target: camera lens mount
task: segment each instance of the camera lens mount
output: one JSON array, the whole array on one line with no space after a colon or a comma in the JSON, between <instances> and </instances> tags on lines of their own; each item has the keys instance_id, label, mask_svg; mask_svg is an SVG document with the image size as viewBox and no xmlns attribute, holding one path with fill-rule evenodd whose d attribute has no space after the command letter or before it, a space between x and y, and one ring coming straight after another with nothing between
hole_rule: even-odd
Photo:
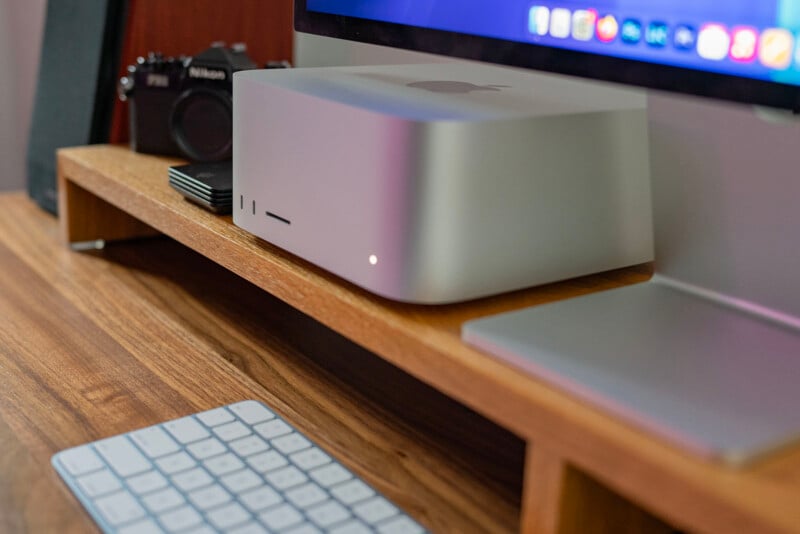
<instances>
[{"instance_id":1,"label":"camera lens mount","mask_svg":"<svg viewBox=\"0 0 800 534\"><path fill-rule=\"evenodd\" d=\"M170 129L173 139L183 154L192 161L205 162L229 159L232 155L232 99L230 93L206 88L190 88L182 93L176 100L170 116Z\"/></svg>"}]
</instances>

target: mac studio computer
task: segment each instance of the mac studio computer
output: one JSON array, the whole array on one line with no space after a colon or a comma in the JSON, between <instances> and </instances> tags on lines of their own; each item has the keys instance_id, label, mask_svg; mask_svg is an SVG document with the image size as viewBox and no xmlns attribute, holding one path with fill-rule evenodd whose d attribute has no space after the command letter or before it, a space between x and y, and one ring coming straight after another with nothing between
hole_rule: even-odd
<instances>
[{"instance_id":1,"label":"mac studio computer","mask_svg":"<svg viewBox=\"0 0 800 534\"><path fill-rule=\"evenodd\" d=\"M554 214L573 213L579 220L588 195L609 247L615 238L604 234L613 224L619 236L639 236L637 224L654 237L655 274L649 282L469 322L462 329L463 340L702 456L740 464L786 444L800 436L800 209L800 183L795 156L800 152L800 125L794 115L800 108L800 0L714 2L695 0L599 0L585 2L443 0L420 3L407 0L296 0L295 18L298 31L552 73L530 73L534 93L539 79L547 94L578 95L601 104L597 113L641 107L635 86L651 89L647 93L647 130L636 135L648 143L608 143L608 139L625 139L619 124L636 129L636 117L622 123L609 118L606 132L593 123L592 138L603 147L603 160L592 160L602 185L563 173L544 190L517 185L531 211L548 208L558 224L526 229L543 243L560 244L551 251L514 234L516 249L536 246L535 255L544 263L552 251L568 275L571 246L591 245L592 236L567 236L571 229ZM549 109L524 109L517 84L518 69L490 66L508 74L492 80L478 63L464 63L455 72L439 65L423 73L426 89L479 86L478 98L511 91L521 120L553 115ZM403 91L414 86L412 81L366 105L359 94L394 76L413 78L411 71L386 69L355 84L335 84L334 97L319 92L319 82L269 88L270 95L305 93L309 106L332 100L355 110L360 106L414 108ZM398 240L417 220L402 211L415 204L415 215L440 224L425 203L441 191L421 189L425 195L408 195L402 182L414 173L407 173L383 189L373 185L372 198L395 198L397 203L379 202L376 213L393 222ZM558 161L580 160L589 149L578 128L565 136L557 116L543 131L559 136L560 148L539 130L516 129L518 136L533 131L548 150L560 150ZM369 289L386 288L385 279L371 279L354 268L337 266L261 227L250 230ZM515 213L526 203L504 195L491 174L483 176L482 198L494 216L499 202ZM330 185L307 194L352 211L376 208L362 205L362 192L345 190L332 196ZM521 165L513 153L510 162L520 182L541 180L541 165ZM408 165L408 115L394 123L402 165ZM652 233L646 208L615 219L607 211L629 209L628 200L639 206L644 191L653 210ZM235 188L253 187L244 162L234 153ZM650 162L635 180L609 178L609 171L641 169L631 153ZM349 125L339 110L331 115L342 123L336 141L342 141L365 116L356 111ZM361 258L365 268L399 264L398 259L374 253ZM470 108L448 93L453 102L435 101L461 120ZM437 148L461 157L468 133ZM293 151L312 159L321 147L298 139ZM537 157L548 157L532 139L503 137L528 148ZM272 214L278 233L295 224L290 215ZM573 100L558 113L564 121L582 112ZM488 291L513 288L498 267L498 283ZM396 285L397 295L424 301L402 284ZM454 203L475 201L450 185ZM527 278L528 286L558 277L551 274ZM525 261L525 255L510 254L497 264ZM258 82L239 73L234 88ZM593 79L581 94L575 77ZM331 178L319 167L314 178L322 184ZM243 130L234 145L242 148L250 131ZM234 211L234 221L247 229L250 223ZM639 253L648 247L646 238L633 248ZM504 224L490 217L481 222L488 226ZM470 296L465 288L456 288L455 297ZM251 106L236 119L257 114ZM359 154L343 145L349 159ZM367 161L376 155L365 150L361 157ZM417 153L435 159L429 148ZM570 170L570 164L543 170ZM397 256L419 252L401 248ZM472 235L477 240L497 229ZM267 207L252 205L252 215ZM608 81L622 92L611 94ZM242 199L241 213L251 209ZM376 126L373 136L386 135Z\"/></svg>"}]
</instances>

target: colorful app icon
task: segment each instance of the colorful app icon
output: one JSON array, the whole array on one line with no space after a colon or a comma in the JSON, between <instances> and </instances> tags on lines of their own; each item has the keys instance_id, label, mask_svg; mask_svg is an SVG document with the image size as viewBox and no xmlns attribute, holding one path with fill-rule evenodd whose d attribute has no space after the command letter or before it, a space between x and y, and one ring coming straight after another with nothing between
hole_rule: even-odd
<instances>
[{"instance_id":1,"label":"colorful app icon","mask_svg":"<svg viewBox=\"0 0 800 534\"><path fill-rule=\"evenodd\" d=\"M533 6L529 11L529 33L540 36L544 36L548 34L550 22L550 9L542 6Z\"/></svg>"},{"instance_id":2,"label":"colorful app icon","mask_svg":"<svg viewBox=\"0 0 800 534\"><path fill-rule=\"evenodd\" d=\"M795 66L796 69L800 69L800 39L799 37L796 41L794 56L794 60Z\"/></svg>"},{"instance_id":3,"label":"colorful app icon","mask_svg":"<svg viewBox=\"0 0 800 534\"><path fill-rule=\"evenodd\" d=\"M698 55L702 58L709 60L719 61L725 59L728 55L730 48L731 38L727 28L720 24L710 23L703 25L699 33L697 47Z\"/></svg>"},{"instance_id":4,"label":"colorful app icon","mask_svg":"<svg viewBox=\"0 0 800 534\"><path fill-rule=\"evenodd\" d=\"M614 16L609 14L598 19L596 30L598 40L602 42L609 43L613 41L619 33L619 24L617 20Z\"/></svg>"},{"instance_id":5,"label":"colorful app icon","mask_svg":"<svg viewBox=\"0 0 800 534\"><path fill-rule=\"evenodd\" d=\"M642 39L642 24L639 20L633 19L627 19L622 22L620 33L622 42L629 44L638 44Z\"/></svg>"},{"instance_id":6,"label":"colorful app icon","mask_svg":"<svg viewBox=\"0 0 800 534\"><path fill-rule=\"evenodd\" d=\"M697 43L697 32L695 28L689 25L682 24L677 26L674 31L673 42L676 49L682 51L693 51Z\"/></svg>"},{"instance_id":7,"label":"colorful app icon","mask_svg":"<svg viewBox=\"0 0 800 534\"><path fill-rule=\"evenodd\" d=\"M550 24L550 36L557 38L565 38L570 37L572 13L567 9L557 8L552 10Z\"/></svg>"},{"instance_id":8,"label":"colorful app icon","mask_svg":"<svg viewBox=\"0 0 800 534\"><path fill-rule=\"evenodd\" d=\"M741 62L750 62L755 60L757 54L758 40L759 38L757 29L750 27L737 27L732 30L730 53L731 59Z\"/></svg>"},{"instance_id":9,"label":"colorful app icon","mask_svg":"<svg viewBox=\"0 0 800 534\"><path fill-rule=\"evenodd\" d=\"M781 70L788 68L791 63L794 44L794 37L790 32L784 29L776 28L764 30L761 36L759 45L758 56L762 64L769 68Z\"/></svg>"},{"instance_id":10,"label":"colorful app icon","mask_svg":"<svg viewBox=\"0 0 800 534\"><path fill-rule=\"evenodd\" d=\"M669 28L667 24L662 22L652 22L648 24L645 33L645 41L649 46L657 48L663 48L667 46L669 37Z\"/></svg>"},{"instance_id":11,"label":"colorful app icon","mask_svg":"<svg viewBox=\"0 0 800 534\"><path fill-rule=\"evenodd\" d=\"M593 40L597 18L597 12L593 10L578 10L573 13L572 20L572 37L577 40L582 41L588 41Z\"/></svg>"}]
</instances>

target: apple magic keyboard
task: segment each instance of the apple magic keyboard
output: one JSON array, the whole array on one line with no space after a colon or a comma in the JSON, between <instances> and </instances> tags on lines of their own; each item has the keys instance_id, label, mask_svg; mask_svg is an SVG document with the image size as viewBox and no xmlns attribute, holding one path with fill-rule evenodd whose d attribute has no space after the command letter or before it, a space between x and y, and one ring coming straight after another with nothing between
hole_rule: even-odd
<instances>
[{"instance_id":1,"label":"apple magic keyboard","mask_svg":"<svg viewBox=\"0 0 800 534\"><path fill-rule=\"evenodd\" d=\"M400 534L425 532L421 526L260 402L247 400L62 451L53 456L52 464L104 533L143 534L167 532L253 534L275 532L289 534L321 533L352 534L376 532L383 534Z\"/></svg>"}]
</instances>

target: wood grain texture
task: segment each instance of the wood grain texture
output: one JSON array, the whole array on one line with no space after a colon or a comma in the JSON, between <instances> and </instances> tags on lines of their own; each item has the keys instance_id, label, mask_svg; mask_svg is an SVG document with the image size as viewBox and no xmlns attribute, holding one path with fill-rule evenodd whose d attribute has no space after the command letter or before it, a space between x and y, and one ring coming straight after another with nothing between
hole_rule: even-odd
<instances>
[{"instance_id":1,"label":"wood grain texture","mask_svg":"<svg viewBox=\"0 0 800 534\"><path fill-rule=\"evenodd\" d=\"M67 181L59 174L59 185L58 212L63 215L62 237L65 242L70 243L98 240L117 240L158 235L157 231L133 217L75 184Z\"/></svg>"},{"instance_id":2,"label":"wood grain texture","mask_svg":"<svg viewBox=\"0 0 800 534\"><path fill-rule=\"evenodd\" d=\"M558 534L562 515L562 504L564 500L564 482L566 478L568 467L563 459L559 455L540 446L529 444L527 449L521 522L520 530L522 534Z\"/></svg>"},{"instance_id":3,"label":"wood grain texture","mask_svg":"<svg viewBox=\"0 0 800 534\"><path fill-rule=\"evenodd\" d=\"M525 534L633 534L637 533L660 534L670 534L676 532L672 526L666 524L631 502L624 499L572 467L558 454L543 447L531 446L527 452L525 487L523 498L523 512L520 531Z\"/></svg>"},{"instance_id":4,"label":"wood grain texture","mask_svg":"<svg viewBox=\"0 0 800 534\"><path fill-rule=\"evenodd\" d=\"M795 450L768 458L761 465L743 469L731 469L699 459L574 398L541 380L460 342L459 329L463 321L489 314L552 301L644 280L650 274L647 267L617 271L458 305L430 307L399 304L373 296L231 225L229 217L217 217L187 203L165 185L168 160L134 154L122 147L100 146L62 150L59 156L64 177L208 257L337 332L527 440L556 452L575 469L589 474L592 480L672 523L694 531L757 533L800 532L800 459Z\"/></svg>"},{"instance_id":5,"label":"wood grain texture","mask_svg":"<svg viewBox=\"0 0 800 534\"><path fill-rule=\"evenodd\" d=\"M58 532L67 534L94 533L100 531L88 524L86 518L75 510L75 506L61 488L56 473L49 468L49 464L42 464L34 458L15 433L1 418L0 421L0 472L2 476L0 483L0 532L6 533L27 532ZM42 513L44 507L47 513Z\"/></svg>"},{"instance_id":6,"label":"wood grain texture","mask_svg":"<svg viewBox=\"0 0 800 534\"><path fill-rule=\"evenodd\" d=\"M379 375L360 374L341 359L375 357L235 275L169 239L135 240L90 253L74 253L61 244L59 224L21 195L1 195L0 204L0 396L0 532L93 531L90 520L49 467L50 456L58 450L245 398L261 399L436 532L514 532L518 521L522 441L393 368ZM392 403L357 388L375 377L383 381ZM489 451L498 442L518 451L494 458ZM411 412L387 404L416 405ZM319 350L311 356L303 352L311 346ZM346 375L334 374L337 368L350 369Z\"/></svg>"},{"instance_id":7,"label":"wood grain texture","mask_svg":"<svg viewBox=\"0 0 800 534\"><path fill-rule=\"evenodd\" d=\"M562 482L562 500L560 504L559 516L556 532L560 534L634 534L638 533L659 534L670 534L678 532L671 526L666 524L639 507L615 494L583 473L569 467L565 470Z\"/></svg>"}]
</instances>

